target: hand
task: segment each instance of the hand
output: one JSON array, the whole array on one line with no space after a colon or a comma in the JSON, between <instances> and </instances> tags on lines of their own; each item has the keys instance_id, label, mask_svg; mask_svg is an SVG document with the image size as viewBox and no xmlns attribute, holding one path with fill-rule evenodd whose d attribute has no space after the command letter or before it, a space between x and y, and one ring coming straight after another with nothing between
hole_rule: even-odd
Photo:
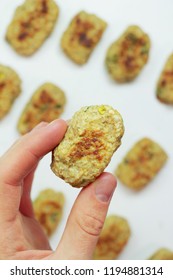
<instances>
[{"instance_id":1,"label":"hand","mask_svg":"<svg viewBox=\"0 0 173 280\"><path fill-rule=\"evenodd\" d=\"M36 219L35 221L30 194L34 173L40 159L54 148L62 139L67 128L66 122L62 120L56 120L49 124L45 123L41 123L29 133L21 137L0 159L0 253L0 259L92 259L92 255L105 219L111 197L116 186L116 181L113 175L108 173L104 173L93 183L82 189L75 202L70 214L61 240L56 250L52 252L48 240Z\"/></svg>"}]
</instances>

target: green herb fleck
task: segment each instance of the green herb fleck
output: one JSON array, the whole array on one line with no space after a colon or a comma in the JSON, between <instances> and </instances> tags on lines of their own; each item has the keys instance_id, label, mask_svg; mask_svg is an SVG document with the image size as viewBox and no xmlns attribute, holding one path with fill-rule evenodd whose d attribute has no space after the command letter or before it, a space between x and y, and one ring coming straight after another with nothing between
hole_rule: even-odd
<instances>
[{"instance_id":1,"label":"green herb fleck","mask_svg":"<svg viewBox=\"0 0 173 280\"><path fill-rule=\"evenodd\" d=\"M127 33L126 39L130 41L134 44L138 41L138 39L133 33L129 33L128 35Z\"/></svg>"},{"instance_id":2,"label":"green herb fleck","mask_svg":"<svg viewBox=\"0 0 173 280\"><path fill-rule=\"evenodd\" d=\"M61 109L59 108L63 107L59 104L56 104L55 108Z\"/></svg>"},{"instance_id":3,"label":"green herb fleck","mask_svg":"<svg viewBox=\"0 0 173 280\"><path fill-rule=\"evenodd\" d=\"M108 57L107 57L106 61L107 59L107 63L117 63L118 61L118 56L116 53L115 55Z\"/></svg>"},{"instance_id":4,"label":"green herb fleck","mask_svg":"<svg viewBox=\"0 0 173 280\"><path fill-rule=\"evenodd\" d=\"M91 107L89 106L83 111L85 112Z\"/></svg>"},{"instance_id":5,"label":"green herb fleck","mask_svg":"<svg viewBox=\"0 0 173 280\"><path fill-rule=\"evenodd\" d=\"M157 92L156 92L158 96L162 95L163 91L163 88L162 87L158 87L157 90Z\"/></svg>"},{"instance_id":6,"label":"green herb fleck","mask_svg":"<svg viewBox=\"0 0 173 280\"><path fill-rule=\"evenodd\" d=\"M50 217L51 221L55 223L56 221L57 223L58 213L52 213Z\"/></svg>"},{"instance_id":7,"label":"green herb fleck","mask_svg":"<svg viewBox=\"0 0 173 280\"><path fill-rule=\"evenodd\" d=\"M123 164L129 164L129 161L126 157L123 162L125 163Z\"/></svg>"},{"instance_id":8,"label":"green herb fleck","mask_svg":"<svg viewBox=\"0 0 173 280\"><path fill-rule=\"evenodd\" d=\"M146 45L142 47L141 52L142 55L147 54L148 54L149 50L148 45L147 47Z\"/></svg>"}]
</instances>

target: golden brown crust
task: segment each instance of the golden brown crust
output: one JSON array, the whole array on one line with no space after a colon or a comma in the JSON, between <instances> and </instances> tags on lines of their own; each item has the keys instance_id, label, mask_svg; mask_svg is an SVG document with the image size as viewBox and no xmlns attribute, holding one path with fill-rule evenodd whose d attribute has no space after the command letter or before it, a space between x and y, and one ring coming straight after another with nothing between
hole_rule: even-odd
<instances>
[{"instance_id":1,"label":"golden brown crust","mask_svg":"<svg viewBox=\"0 0 173 280\"><path fill-rule=\"evenodd\" d=\"M48 236L52 235L55 230L60 222L62 215L64 204L64 196L62 193L54 191L53 189L46 189L43 191L41 191L36 199L33 204L35 217L37 220L41 225Z\"/></svg>"},{"instance_id":2,"label":"golden brown crust","mask_svg":"<svg viewBox=\"0 0 173 280\"><path fill-rule=\"evenodd\" d=\"M165 151L155 142L148 138L143 138L134 145L127 154L123 160L119 165L116 170L116 174L120 181L127 186L135 190L139 190L149 183L159 171L165 163L167 159L167 155Z\"/></svg>"},{"instance_id":3,"label":"golden brown crust","mask_svg":"<svg viewBox=\"0 0 173 280\"><path fill-rule=\"evenodd\" d=\"M106 105L97 106L84 107L75 114L70 122L64 138L61 143L57 146L53 152L51 168L56 175L63 179L74 187L83 187L94 181L104 170L110 161L113 154L120 145L121 143L121 138L124 132L124 128L122 118L120 114L110 106Z\"/></svg>"},{"instance_id":4,"label":"golden brown crust","mask_svg":"<svg viewBox=\"0 0 173 280\"><path fill-rule=\"evenodd\" d=\"M173 105L173 54L171 54L167 60L161 74L158 82L157 85L156 95L159 100L164 103Z\"/></svg>"},{"instance_id":5,"label":"golden brown crust","mask_svg":"<svg viewBox=\"0 0 173 280\"><path fill-rule=\"evenodd\" d=\"M105 149L105 145L104 144L101 140L102 139L104 134L103 133L102 131L84 131L84 132L81 136L81 140L78 142L76 146L74 146L69 156L73 158L74 162L79 159L86 156L95 156L97 160L101 161L103 158L101 155L101 149L102 151Z\"/></svg>"},{"instance_id":6,"label":"golden brown crust","mask_svg":"<svg viewBox=\"0 0 173 280\"><path fill-rule=\"evenodd\" d=\"M53 29L59 13L59 8L53 0L26 0L23 5L19 6L16 10L12 21L8 27L6 35L6 39L19 54L28 56L33 54L43 43L46 39L51 33Z\"/></svg>"},{"instance_id":7,"label":"golden brown crust","mask_svg":"<svg viewBox=\"0 0 173 280\"><path fill-rule=\"evenodd\" d=\"M16 98L20 95L21 91L21 81L18 75L14 70L9 67L2 65L0 65L0 119L2 119L10 110Z\"/></svg>"},{"instance_id":8,"label":"golden brown crust","mask_svg":"<svg viewBox=\"0 0 173 280\"><path fill-rule=\"evenodd\" d=\"M89 14L83 11L82 11L74 17L66 31L64 33L61 40L61 44L62 48L67 55L71 59L78 64L85 64L88 59L91 53L97 44L100 40L105 29L107 24L102 20L96 16L95 15Z\"/></svg>"},{"instance_id":9,"label":"golden brown crust","mask_svg":"<svg viewBox=\"0 0 173 280\"><path fill-rule=\"evenodd\" d=\"M112 260L117 258L120 253L121 253L128 241L130 236L130 228L128 223L126 219L123 218L118 216L113 215L106 218L105 223L97 243L93 258L97 260Z\"/></svg>"},{"instance_id":10,"label":"golden brown crust","mask_svg":"<svg viewBox=\"0 0 173 280\"><path fill-rule=\"evenodd\" d=\"M27 104L22 113L19 119L17 127L20 133L24 134L28 132L32 129L39 123L43 121L48 122L50 122L58 118L61 114L63 112L66 101L65 95L63 91L61 89L54 85L50 83L45 83L35 91L31 99Z\"/></svg>"},{"instance_id":11,"label":"golden brown crust","mask_svg":"<svg viewBox=\"0 0 173 280\"><path fill-rule=\"evenodd\" d=\"M127 29L118 40L111 45L108 50L106 56L106 65L109 72L112 78L118 82L122 83L130 81L136 78L139 74L141 70L148 61L150 46L150 40L147 34L146 34L137 26L131 26L127 28Z\"/></svg>"}]
</instances>

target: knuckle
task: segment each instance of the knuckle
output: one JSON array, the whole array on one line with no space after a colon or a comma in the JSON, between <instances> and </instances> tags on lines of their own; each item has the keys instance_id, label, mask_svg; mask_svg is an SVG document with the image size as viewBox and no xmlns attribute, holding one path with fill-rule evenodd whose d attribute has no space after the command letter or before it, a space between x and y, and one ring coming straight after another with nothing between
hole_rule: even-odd
<instances>
[{"instance_id":1,"label":"knuckle","mask_svg":"<svg viewBox=\"0 0 173 280\"><path fill-rule=\"evenodd\" d=\"M80 230L81 230L86 234L92 236L98 237L99 236L103 226L104 222L101 218L93 215L94 214L83 213L83 214L81 213L77 219L76 221L78 226L79 226Z\"/></svg>"}]
</instances>

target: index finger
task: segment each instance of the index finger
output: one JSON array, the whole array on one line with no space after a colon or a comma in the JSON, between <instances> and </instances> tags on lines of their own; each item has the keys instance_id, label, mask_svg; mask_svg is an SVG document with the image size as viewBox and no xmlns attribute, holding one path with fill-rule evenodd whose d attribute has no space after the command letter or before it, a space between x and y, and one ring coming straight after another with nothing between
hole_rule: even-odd
<instances>
[{"instance_id":1,"label":"index finger","mask_svg":"<svg viewBox=\"0 0 173 280\"><path fill-rule=\"evenodd\" d=\"M66 122L62 120L56 120L51 123L38 129L35 129L26 135L20 138L0 159L0 209L1 213L4 213L4 209L8 207L13 207L13 211L17 208L16 204L20 205L20 201L21 187L23 179L29 174L38 163L40 159L46 154L52 150L62 139L64 135L67 128Z\"/></svg>"}]
</instances>

